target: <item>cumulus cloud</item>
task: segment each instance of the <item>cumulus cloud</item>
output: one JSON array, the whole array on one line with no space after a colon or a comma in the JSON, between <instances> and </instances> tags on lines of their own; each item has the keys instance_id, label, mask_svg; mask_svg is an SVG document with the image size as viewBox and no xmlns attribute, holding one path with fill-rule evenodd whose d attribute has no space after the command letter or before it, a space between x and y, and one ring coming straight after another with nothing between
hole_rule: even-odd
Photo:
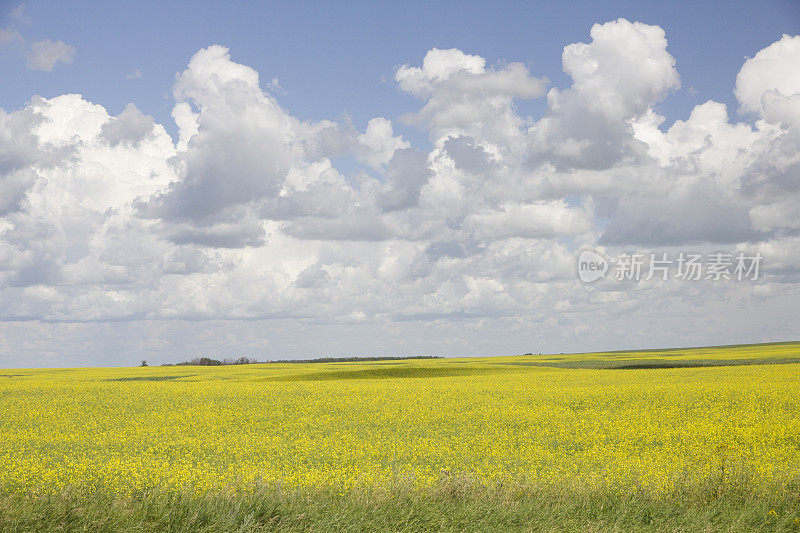
<instances>
[{"instance_id":1,"label":"cumulus cloud","mask_svg":"<svg viewBox=\"0 0 800 533\"><path fill-rule=\"evenodd\" d=\"M411 144L399 137L395 137L393 131L392 123L387 119L381 117L370 120L364 133L358 136L357 141L361 148L358 155L362 161L374 168L379 168L383 165L387 164L393 157L397 150L409 148Z\"/></svg>"},{"instance_id":2,"label":"cumulus cloud","mask_svg":"<svg viewBox=\"0 0 800 533\"><path fill-rule=\"evenodd\" d=\"M659 27L621 19L605 24L595 24L590 31L591 43L575 43L565 47L562 57L564 71L572 77L572 86L566 89L553 88L548 92L546 116L529 128L533 163L547 162L561 168L608 169L626 158L635 157L638 146L629 136L630 122L645 115L672 90L679 87L679 77L675 67L675 60L667 51L667 42L664 31Z\"/></svg>"},{"instance_id":3,"label":"cumulus cloud","mask_svg":"<svg viewBox=\"0 0 800 533\"><path fill-rule=\"evenodd\" d=\"M412 149L403 149L394 153L389 163L384 190L380 193L377 200L380 207L386 210L406 209L415 206L419 203L420 191L432 174L427 165L427 155Z\"/></svg>"},{"instance_id":4,"label":"cumulus cloud","mask_svg":"<svg viewBox=\"0 0 800 533\"><path fill-rule=\"evenodd\" d=\"M747 59L736 77L735 94L743 112L764 114L765 110L765 98L780 96L785 97L791 97L796 94L800 94L800 73L797 66L800 61L800 36L794 36L784 35L781 39L760 51L753 58Z\"/></svg>"},{"instance_id":5,"label":"cumulus cloud","mask_svg":"<svg viewBox=\"0 0 800 533\"><path fill-rule=\"evenodd\" d=\"M428 129L432 142L452 136L482 136L499 143L508 143L525 124L525 120L516 114L513 104L515 99L528 99L544 96L546 79L533 77L522 63L511 63L487 69L483 57L468 54L456 49L442 50L434 48L427 53L420 67L405 65L397 70L395 78L400 88L425 101L424 108L403 118L407 121Z\"/></svg>"},{"instance_id":6,"label":"cumulus cloud","mask_svg":"<svg viewBox=\"0 0 800 533\"><path fill-rule=\"evenodd\" d=\"M188 67L176 80L174 94L181 109L175 115L181 125L191 129L187 149L179 155L184 177L152 202L151 208L162 218L181 220L202 220L243 204L278 195L294 158L291 140L293 135L300 126L300 122L282 111L274 100L260 89L258 74L251 68L232 62L226 48L213 46L196 53ZM181 136L188 137L183 126Z\"/></svg>"},{"instance_id":7,"label":"cumulus cloud","mask_svg":"<svg viewBox=\"0 0 800 533\"><path fill-rule=\"evenodd\" d=\"M784 324L769 331L788 331L780 297L800 292L796 268L800 171L800 92L795 71L798 37L785 36L744 62L733 91L750 121L732 121L724 104L708 100L691 110L687 119L667 124L656 105L681 83L662 28L621 19L591 27L588 42L566 45L561 60L571 83L546 91L548 82L521 63L488 64L482 56L455 49L433 49L396 70L396 86L419 101L418 109L400 119L427 132L431 146L416 146L397 133L390 117L378 116L357 127L348 120L302 120L280 105L277 78L265 85L257 71L236 61L228 48L216 45L199 50L174 80L172 116L178 128L177 140L132 102L116 115L76 94L32 99L22 110L0 111L0 334L6 321L43 321L54 324L117 322L167 328L168 320L231 321L214 329L249 334L237 321L282 320L287 329L377 327L399 347L415 323L421 340L447 353L463 351L463 321L471 321L475 347L492 338L493 327L522 336L538 328L565 340L586 333L586 310L593 312L590 334L612 336L623 314L635 312L642 329L662 318L649 303L657 301L695 317L731 300L775 302L765 315ZM673 247L761 251L772 264L758 284L690 286L674 281L632 288L610 282L586 288L574 276L574 253L585 246L602 246L606 253ZM519 114L516 101L546 97L545 115L537 119ZM56 45L34 63L47 70L75 54ZM280 337L281 328L259 324ZM691 326L674 318L675 330Z\"/></svg>"},{"instance_id":8,"label":"cumulus cloud","mask_svg":"<svg viewBox=\"0 0 800 533\"><path fill-rule=\"evenodd\" d=\"M568 206L562 201L523 204L510 202L504 205L500 209L471 214L464 221L465 228L474 232L478 238L486 240L494 240L512 237L543 238L584 233L589 231L591 227L590 217L586 213Z\"/></svg>"},{"instance_id":9,"label":"cumulus cloud","mask_svg":"<svg viewBox=\"0 0 800 533\"><path fill-rule=\"evenodd\" d=\"M608 245L638 245L648 247L710 243L727 244L760 240L764 235L752 225L748 204L733 195L722 196L712 187L698 185L687 187L680 186L663 198L626 197L619 202L615 215L598 242Z\"/></svg>"},{"instance_id":10,"label":"cumulus cloud","mask_svg":"<svg viewBox=\"0 0 800 533\"><path fill-rule=\"evenodd\" d=\"M121 143L137 145L149 135L153 134L155 124L152 116L145 115L136 108L135 104L131 103L126 106L122 113L116 117L111 118L107 123L103 124L100 135L113 147Z\"/></svg>"},{"instance_id":11,"label":"cumulus cloud","mask_svg":"<svg viewBox=\"0 0 800 533\"><path fill-rule=\"evenodd\" d=\"M564 70L574 80L570 92L583 98L582 104L614 120L623 119L642 114L654 103L661 100L669 90L679 87L679 77L675 68L675 59L666 51L667 42L664 30L657 26L652 26L637 22L632 23L624 19L604 24L595 24L590 31L591 43L575 43L565 47L562 58ZM553 97L560 92L556 88Z\"/></svg>"},{"instance_id":12,"label":"cumulus cloud","mask_svg":"<svg viewBox=\"0 0 800 533\"><path fill-rule=\"evenodd\" d=\"M238 220L233 223L220 222L200 229L189 225L184 228L179 225L172 230L170 240L177 244L195 244L215 248L240 248L248 246L259 246L264 244L265 231L261 223L256 219Z\"/></svg>"}]
</instances>

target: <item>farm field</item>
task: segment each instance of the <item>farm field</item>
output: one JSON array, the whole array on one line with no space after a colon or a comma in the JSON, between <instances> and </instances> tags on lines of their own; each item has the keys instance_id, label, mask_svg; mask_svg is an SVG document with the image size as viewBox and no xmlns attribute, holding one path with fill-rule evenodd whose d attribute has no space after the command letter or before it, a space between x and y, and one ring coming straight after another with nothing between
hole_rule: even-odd
<instances>
[{"instance_id":1,"label":"farm field","mask_svg":"<svg viewBox=\"0 0 800 533\"><path fill-rule=\"evenodd\" d=\"M0 530L170 530L487 530L758 530L800 531L800 342L757 345L581 354L335 363L24 370L0 370Z\"/></svg>"}]
</instances>

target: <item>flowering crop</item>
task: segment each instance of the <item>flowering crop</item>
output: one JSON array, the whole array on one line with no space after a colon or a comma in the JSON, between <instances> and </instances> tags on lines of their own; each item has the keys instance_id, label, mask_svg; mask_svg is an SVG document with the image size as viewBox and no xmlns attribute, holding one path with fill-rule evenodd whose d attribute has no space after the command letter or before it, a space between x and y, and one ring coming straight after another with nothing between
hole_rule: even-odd
<instances>
[{"instance_id":1,"label":"flowering crop","mask_svg":"<svg viewBox=\"0 0 800 533\"><path fill-rule=\"evenodd\" d=\"M468 476L487 484L516 480L537 484L661 492L690 483L720 482L747 475L748 482L766 490L800 477L800 363L674 368L573 368L557 366L582 361L692 361L712 359L783 358L798 354L798 344L740 349L685 350L679 354L640 353L536 356L359 363L294 364L116 369L15 370L0 372L0 488L10 492L59 490L70 487L107 488L120 491L162 488L201 492L233 490L262 484L287 487L326 487L344 491L358 485L379 486L398 483L425 488L450 475Z\"/></svg>"}]
</instances>

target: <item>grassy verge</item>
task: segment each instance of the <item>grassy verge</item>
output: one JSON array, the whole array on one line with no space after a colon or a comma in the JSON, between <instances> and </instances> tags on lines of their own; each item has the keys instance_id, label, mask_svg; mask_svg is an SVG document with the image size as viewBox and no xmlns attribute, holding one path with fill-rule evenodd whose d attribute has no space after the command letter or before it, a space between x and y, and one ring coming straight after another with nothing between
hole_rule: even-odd
<instances>
[{"instance_id":1,"label":"grassy verge","mask_svg":"<svg viewBox=\"0 0 800 533\"><path fill-rule=\"evenodd\" d=\"M390 491L358 490L343 494L326 491L306 491L286 492L267 490L200 496L171 492L146 492L123 496L110 494L71 492L60 494L17 494L0 496L0 532L69 531L116 532L121 531L218 532L251 531L554 531L800 531L800 486L759 495L738 486L688 489L658 496L641 493L616 494L603 492L532 488L518 485L490 489L458 480L443 483L426 491L399 489Z\"/></svg>"}]
</instances>

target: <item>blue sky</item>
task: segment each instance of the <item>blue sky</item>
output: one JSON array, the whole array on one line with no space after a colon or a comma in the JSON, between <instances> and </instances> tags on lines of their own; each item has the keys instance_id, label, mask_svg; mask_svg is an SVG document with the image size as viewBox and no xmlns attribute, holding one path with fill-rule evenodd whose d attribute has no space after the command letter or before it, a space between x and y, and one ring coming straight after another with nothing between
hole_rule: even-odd
<instances>
[{"instance_id":1,"label":"blue sky","mask_svg":"<svg viewBox=\"0 0 800 533\"><path fill-rule=\"evenodd\" d=\"M712 2L612 1L588 0L563 4L555 2L204 2L111 2L101 1L25 2L25 13L31 21L19 29L29 40L47 38L72 44L78 51L72 66L59 65L50 72L27 71L23 60L8 53L0 57L0 71L4 73L0 99L0 108L19 109L35 94L47 97L76 92L118 114L131 101L175 134L170 114L172 107L171 88L175 75L198 49L217 43L230 48L233 59L256 69L265 84L276 76L286 93L279 96L281 104L301 119L339 118L346 112L360 128L377 115L395 117L415 109L414 99L400 92L392 81L393 72L399 65L418 62L429 48L455 48L485 57L488 63L526 62L534 75L548 77L554 86L565 87L569 80L561 68L561 50L569 43L585 41L591 24L623 18L661 26L668 34L670 53L676 58L683 85L660 105L669 119L685 119L692 106L710 98L736 107L732 91L736 73L744 59L786 34L800 34L800 2L792 0L748 2L737 0ZM543 99L517 102L520 110L537 116L543 111ZM8 14L19 2L4 2L2 27L10 23ZM124 77L138 69L143 75L138 80ZM407 127L405 134L423 138Z\"/></svg>"},{"instance_id":2,"label":"blue sky","mask_svg":"<svg viewBox=\"0 0 800 533\"><path fill-rule=\"evenodd\" d=\"M0 2L0 367L102 365L172 362L202 355L275 359L344 355L479 355L703 345L799 339L796 309L800 298L800 2L645 2L640 1L415 3L12 2ZM758 277L714 279L707 263L699 280L679 276L677 257L692 253L709 262L718 255L763 259ZM625 255L673 258L667 277L617 277ZM577 257L610 259L611 269L591 281L579 276Z\"/></svg>"}]
</instances>

